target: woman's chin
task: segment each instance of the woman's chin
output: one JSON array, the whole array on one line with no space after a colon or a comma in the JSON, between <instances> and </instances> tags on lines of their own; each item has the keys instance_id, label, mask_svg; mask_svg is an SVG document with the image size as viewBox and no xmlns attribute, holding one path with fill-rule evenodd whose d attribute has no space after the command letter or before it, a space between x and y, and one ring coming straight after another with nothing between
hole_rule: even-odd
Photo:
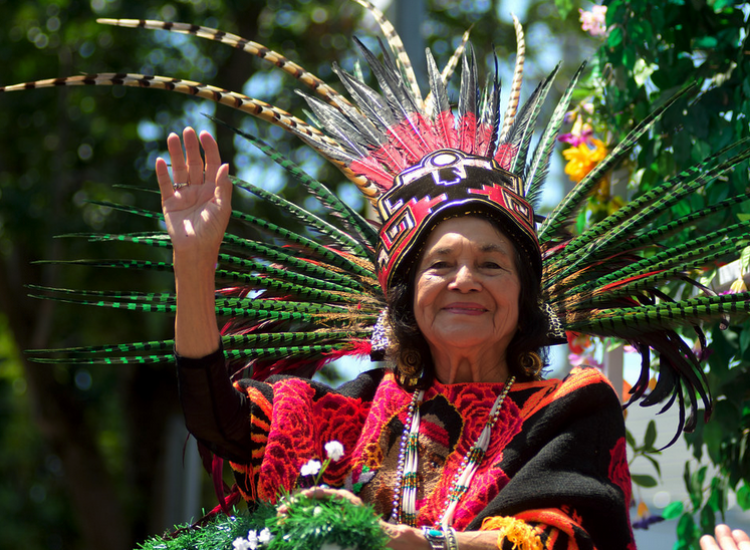
<instances>
[{"instance_id":1,"label":"woman's chin","mask_svg":"<svg viewBox=\"0 0 750 550\"><path fill-rule=\"evenodd\" d=\"M458 350L465 350L492 345L492 339L490 334L482 334L481 327L474 326L470 327L453 327L444 331L440 331L435 334L433 345L445 352L449 352L453 349Z\"/></svg>"}]
</instances>

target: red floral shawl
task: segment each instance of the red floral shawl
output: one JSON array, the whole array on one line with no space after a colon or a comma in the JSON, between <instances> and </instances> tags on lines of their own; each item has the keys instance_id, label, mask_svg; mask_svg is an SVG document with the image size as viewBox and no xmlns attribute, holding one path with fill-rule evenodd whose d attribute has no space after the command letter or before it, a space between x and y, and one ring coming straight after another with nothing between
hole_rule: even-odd
<instances>
[{"instance_id":1,"label":"red floral shawl","mask_svg":"<svg viewBox=\"0 0 750 550\"><path fill-rule=\"evenodd\" d=\"M626 457L623 417L617 397L606 379L596 369L578 369L565 379L515 384L503 406L485 457L455 515L454 527L459 530L480 530L483 520L497 516L513 516L531 524L548 549L635 549L628 514L632 491ZM311 459L325 459L324 443L336 439L345 447L345 457L328 468L323 481L332 486L356 487L363 481L361 496L386 518L390 515L399 444L411 396L397 385L392 374L383 370L367 372L337 391L302 379L284 377L267 384L244 380L234 386L250 398L249 414L252 427L252 459L246 464L233 463L245 497L274 501L280 488L294 489L301 466ZM457 468L479 434L502 384L478 383L444 385L437 382L427 391L421 409L418 525L436 524Z\"/></svg>"}]
</instances>

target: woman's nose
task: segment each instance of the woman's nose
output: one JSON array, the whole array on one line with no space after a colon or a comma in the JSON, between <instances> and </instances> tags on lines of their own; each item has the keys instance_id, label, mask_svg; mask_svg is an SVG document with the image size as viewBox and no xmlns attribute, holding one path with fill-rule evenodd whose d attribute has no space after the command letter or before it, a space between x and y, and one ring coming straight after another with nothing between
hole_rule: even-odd
<instances>
[{"instance_id":1,"label":"woman's nose","mask_svg":"<svg viewBox=\"0 0 750 550\"><path fill-rule=\"evenodd\" d=\"M462 265L458 269L454 278L450 283L449 288L465 292L476 291L480 290L481 286L478 279L469 265Z\"/></svg>"}]
</instances>

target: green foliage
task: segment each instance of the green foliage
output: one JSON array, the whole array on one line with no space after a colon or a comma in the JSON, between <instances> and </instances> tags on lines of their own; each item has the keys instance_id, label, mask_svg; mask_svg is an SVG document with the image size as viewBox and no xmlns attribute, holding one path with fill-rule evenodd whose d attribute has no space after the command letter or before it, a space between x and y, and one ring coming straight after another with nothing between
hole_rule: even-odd
<instances>
[{"instance_id":1,"label":"green foliage","mask_svg":"<svg viewBox=\"0 0 750 550\"><path fill-rule=\"evenodd\" d=\"M748 3L728 0L701 2L652 2L648 0L605 0L609 34L597 53L594 74L599 100L595 108L612 143L617 142L641 119L688 82L695 81L698 90L689 101L682 101L668 111L652 132L639 140L636 156L630 160L629 172L638 174L637 184L631 184L631 199L642 195L664 178L749 135L750 95L750 64L743 52L747 50ZM712 531L718 514L724 514L728 491L735 490L746 506L750 467L747 452L750 422L750 328L745 324L723 331L708 326L711 348L708 377L715 404L714 415L708 424L699 417L696 431L685 436L696 460L707 456L718 469L718 474L707 481L705 466L693 471L686 462L684 479L690 503L672 503L664 512L665 519L677 518L678 549L696 548L699 534ZM748 166L742 165L726 178L715 182L704 193L691 196L690 204L673 206L673 216L678 216L685 208L698 209L714 200L745 191L748 184ZM700 222L693 235L684 230L673 237L675 244L732 223L745 217L739 204L731 217L708 218Z\"/></svg>"},{"instance_id":2,"label":"green foliage","mask_svg":"<svg viewBox=\"0 0 750 550\"><path fill-rule=\"evenodd\" d=\"M569 14L574 8L574 2L571 0L555 0L555 5L560 15L560 18L563 19L567 18Z\"/></svg>"},{"instance_id":3,"label":"green foliage","mask_svg":"<svg viewBox=\"0 0 750 550\"><path fill-rule=\"evenodd\" d=\"M698 541L700 537L700 532L696 525L692 515L688 513L684 513L680 518L677 525L678 542L674 545L673 550L679 550L698 549Z\"/></svg>"},{"instance_id":4,"label":"green foliage","mask_svg":"<svg viewBox=\"0 0 750 550\"><path fill-rule=\"evenodd\" d=\"M740 487L737 491L737 501L739 506L745 511L750 510L750 488L747 484Z\"/></svg>"},{"instance_id":5,"label":"green foliage","mask_svg":"<svg viewBox=\"0 0 750 550\"><path fill-rule=\"evenodd\" d=\"M654 447L657 435L656 424L652 419L648 424L644 437L644 443L639 445L630 431L626 431L626 441L632 452L632 456L629 462L631 466L638 457L642 457L650 462L656 471L659 478L661 477L661 471L659 462L655 457L662 453ZM638 474L631 474L632 483L645 488L656 487L657 481L652 475Z\"/></svg>"},{"instance_id":6,"label":"green foliage","mask_svg":"<svg viewBox=\"0 0 750 550\"><path fill-rule=\"evenodd\" d=\"M317 500L299 495L285 499L287 510L283 516L277 516L275 506L262 504L252 513L246 511L229 516L220 513L208 523L199 527L185 526L175 534L164 538L155 536L138 546L142 550L232 550L234 541L238 538L247 538L249 530L257 532L267 528L273 539L258 548L272 550L319 550L324 544L337 545L341 548L358 548L362 550L382 550L389 539L380 526L378 518L371 506L362 506L343 499Z\"/></svg>"},{"instance_id":7,"label":"green foliage","mask_svg":"<svg viewBox=\"0 0 750 550\"><path fill-rule=\"evenodd\" d=\"M684 510L684 506L683 503L678 501L669 504L662 512L662 517L666 520L675 519L681 516Z\"/></svg>"},{"instance_id":8,"label":"green foliage","mask_svg":"<svg viewBox=\"0 0 750 550\"><path fill-rule=\"evenodd\" d=\"M153 537L138 545L139 550L232 550L232 542L238 538L246 538L250 530L256 531L264 528L266 520L276 515L274 506L261 504L254 514L233 510L233 515L228 516L220 512L204 525L194 527L189 525L179 526L174 534L164 537Z\"/></svg>"},{"instance_id":9,"label":"green foliage","mask_svg":"<svg viewBox=\"0 0 750 550\"><path fill-rule=\"evenodd\" d=\"M326 543L335 544L342 548L358 548L362 550L382 550L390 539L381 528L377 516L371 506L355 505L344 499L315 500L300 496L290 498L286 515L280 519L275 517L266 523L274 537L269 546L269 550L318 550Z\"/></svg>"}]
</instances>

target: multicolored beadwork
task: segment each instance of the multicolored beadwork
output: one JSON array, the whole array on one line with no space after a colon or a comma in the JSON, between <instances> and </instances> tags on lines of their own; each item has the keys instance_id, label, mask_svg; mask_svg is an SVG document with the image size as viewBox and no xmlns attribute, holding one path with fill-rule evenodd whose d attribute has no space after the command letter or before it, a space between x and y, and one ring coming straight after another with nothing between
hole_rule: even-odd
<instances>
[{"instance_id":1,"label":"multicolored beadwork","mask_svg":"<svg viewBox=\"0 0 750 550\"><path fill-rule=\"evenodd\" d=\"M512 375L508 380L503 390L494 403L484 427L477 440L469 453L465 456L459 469L454 478L440 523L444 529L448 528L452 525L455 512L459 502L468 489L472 479L483 459L490 442L492 429L497 422L502 405L516 378Z\"/></svg>"},{"instance_id":2,"label":"multicolored beadwork","mask_svg":"<svg viewBox=\"0 0 750 550\"><path fill-rule=\"evenodd\" d=\"M400 444L398 460L397 478L393 493L394 497L392 512L389 523L405 523L409 525L416 525L416 512L415 508L416 492L416 456L418 451L419 415L418 411L424 396L424 391L422 390L414 393L407 411L407 418ZM410 514L407 505L401 506L402 491L405 503L408 495L413 495L413 501ZM414 464L411 470L406 470L407 455L410 451L414 456ZM412 475L406 476L408 471L412 471ZM416 416L416 429L414 431L415 423ZM410 485L414 486L407 489Z\"/></svg>"},{"instance_id":3,"label":"multicolored beadwork","mask_svg":"<svg viewBox=\"0 0 750 550\"><path fill-rule=\"evenodd\" d=\"M416 528L417 512L416 508L418 453L418 441L420 421L419 409L424 396L424 390L414 393L407 412L407 419L401 439L396 483L394 490L393 510L389 521L393 523L402 523ZM502 405L516 378L512 375L495 401L482 431L469 452L464 458L450 488L440 523L441 528L445 531L451 528L456 508L459 502L468 489L472 479L483 459L490 442L492 429L497 422Z\"/></svg>"}]
</instances>

